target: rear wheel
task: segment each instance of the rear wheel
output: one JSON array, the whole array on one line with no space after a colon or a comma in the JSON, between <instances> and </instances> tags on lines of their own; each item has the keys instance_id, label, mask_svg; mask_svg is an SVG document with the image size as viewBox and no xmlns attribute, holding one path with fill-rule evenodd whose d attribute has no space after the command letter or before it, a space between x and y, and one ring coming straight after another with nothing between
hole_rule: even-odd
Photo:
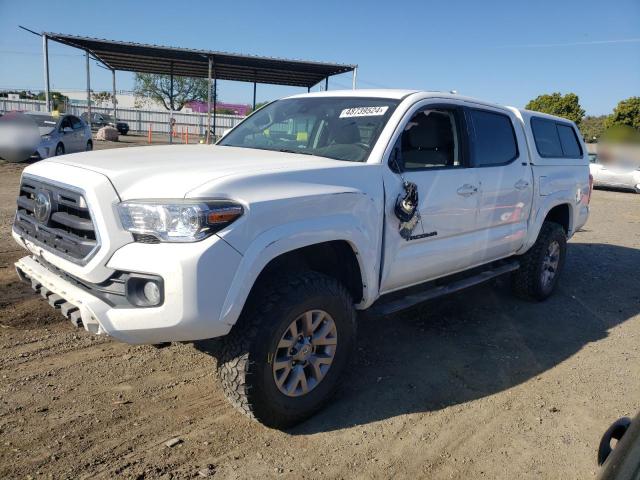
<instances>
[{"instance_id":1,"label":"rear wheel","mask_svg":"<svg viewBox=\"0 0 640 480\"><path fill-rule=\"evenodd\" d=\"M344 287L333 278L309 271L269 281L270 287L261 289L224 342L218 363L218 374L225 393L233 405L245 414L270 427L285 428L300 422L312 415L328 401L338 387L340 378L347 365L355 339L355 312L352 299Z\"/></svg>"},{"instance_id":2,"label":"rear wheel","mask_svg":"<svg viewBox=\"0 0 640 480\"><path fill-rule=\"evenodd\" d=\"M535 244L524 254L519 257L520 268L512 274L512 288L515 294L523 298L539 300L543 300L549 297L555 289L564 264L566 253L566 234L561 225L553 222L544 222Z\"/></svg>"}]
</instances>

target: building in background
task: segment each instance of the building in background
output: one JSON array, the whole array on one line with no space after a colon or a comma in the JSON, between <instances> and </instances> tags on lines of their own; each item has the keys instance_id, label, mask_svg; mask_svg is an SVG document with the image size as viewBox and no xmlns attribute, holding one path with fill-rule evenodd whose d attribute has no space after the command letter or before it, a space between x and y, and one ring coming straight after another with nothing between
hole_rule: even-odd
<instances>
[{"instance_id":1,"label":"building in background","mask_svg":"<svg viewBox=\"0 0 640 480\"><path fill-rule=\"evenodd\" d=\"M216 111L219 113L223 113L244 116L248 115L250 113L251 107L245 104L236 104L220 102L216 102ZM207 102L197 101L188 102L185 106L185 112L203 113L207 113ZM213 103L212 105L212 111L213 109Z\"/></svg>"}]
</instances>

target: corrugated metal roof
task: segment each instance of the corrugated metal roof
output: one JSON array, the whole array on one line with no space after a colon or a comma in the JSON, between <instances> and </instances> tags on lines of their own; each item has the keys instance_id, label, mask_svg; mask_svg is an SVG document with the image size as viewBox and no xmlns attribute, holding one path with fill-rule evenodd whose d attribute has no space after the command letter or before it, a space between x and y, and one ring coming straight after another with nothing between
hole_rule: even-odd
<instances>
[{"instance_id":1,"label":"corrugated metal roof","mask_svg":"<svg viewBox=\"0 0 640 480\"><path fill-rule=\"evenodd\" d=\"M208 78L208 58L213 60L214 77L218 79L306 87L310 87L320 82L326 77L355 70L356 65L350 65L245 55L226 52L179 48L77 36L49 32L43 34L54 41L87 51L106 66L115 70L168 75L172 72L177 76Z\"/></svg>"}]
</instances>

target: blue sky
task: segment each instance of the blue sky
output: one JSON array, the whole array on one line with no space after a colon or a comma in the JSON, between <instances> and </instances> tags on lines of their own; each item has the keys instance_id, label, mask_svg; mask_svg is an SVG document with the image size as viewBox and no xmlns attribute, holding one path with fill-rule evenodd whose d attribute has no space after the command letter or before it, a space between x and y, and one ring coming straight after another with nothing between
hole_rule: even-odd
<instances>
[{"instance_id":1,"label":"blue sky","mask_svg":"<svg viewBox=\"0 0 640 480\"><path fill-rule=\"evenodd\" d=\"M499 103L521 106L540 93L576 92L588 114L608 114L620 99L640 95L640 0L595 1L591 0L517 1L405 1L383 2L331 1L279 1L191 2L187 1L89 2L65 2L0 0L0 88L44 88L40 38L18 29L19 24L32 29L173 46L219 50L291 58L359 64L359 88L381 87L450 90ZM50 46L52 89L84 89L84 60L80 51L54 44ZM220 82L221 101L250 103L253 86L245 83ZM267 100L303 91L298 88L258 85L258 101ZM110 74L92 64L92 87L96 90L110 90ZM351 87L350 75L331 78L330 89ZM133 74L118 73L118 89L132 89Z\"/></svg>"}]
</instances>

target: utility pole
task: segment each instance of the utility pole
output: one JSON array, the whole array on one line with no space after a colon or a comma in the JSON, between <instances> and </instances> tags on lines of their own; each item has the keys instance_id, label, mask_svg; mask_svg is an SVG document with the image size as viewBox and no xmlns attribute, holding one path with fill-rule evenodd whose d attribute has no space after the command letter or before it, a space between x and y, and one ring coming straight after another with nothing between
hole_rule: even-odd
<instances>
[{"instance_id":1,"label":"utility pole","mask_svg":"<svg viewBox=\"0 0 640 480\"><path fill-rule=\"evenodd\" d=\"M49 112L51 111L50 98L50 87L49 72L48 49L48 38L46 35L42 35L43 45L44 72L45 88L45 101L46 111Z\"/></svg>"},{"instance_id":2,"label":"utility pole","mask_svg":"<svg viewBox=\"0 0 640 480\"><path fill-rule=\"evenodd\" d=\"M86 68L87 100L87 109L88 123L91 128L92 121L91 100L90 73L90 60L89 51L85 51L86 57Z\"/></svg>"},{"instance_id":3,"label":"utility pole","mask_svg":"<svg viewBox=\"0 0 640 480\"><path fill-rule=\"evenodd\" d=\"M112 92L113 110L113 114L114 122L117 122L117 110L116 103L117 105L116 92L116 73L115 69L112 69ZM116 126L114 123L114 127Z\"/></svg>"}]
</instances>

